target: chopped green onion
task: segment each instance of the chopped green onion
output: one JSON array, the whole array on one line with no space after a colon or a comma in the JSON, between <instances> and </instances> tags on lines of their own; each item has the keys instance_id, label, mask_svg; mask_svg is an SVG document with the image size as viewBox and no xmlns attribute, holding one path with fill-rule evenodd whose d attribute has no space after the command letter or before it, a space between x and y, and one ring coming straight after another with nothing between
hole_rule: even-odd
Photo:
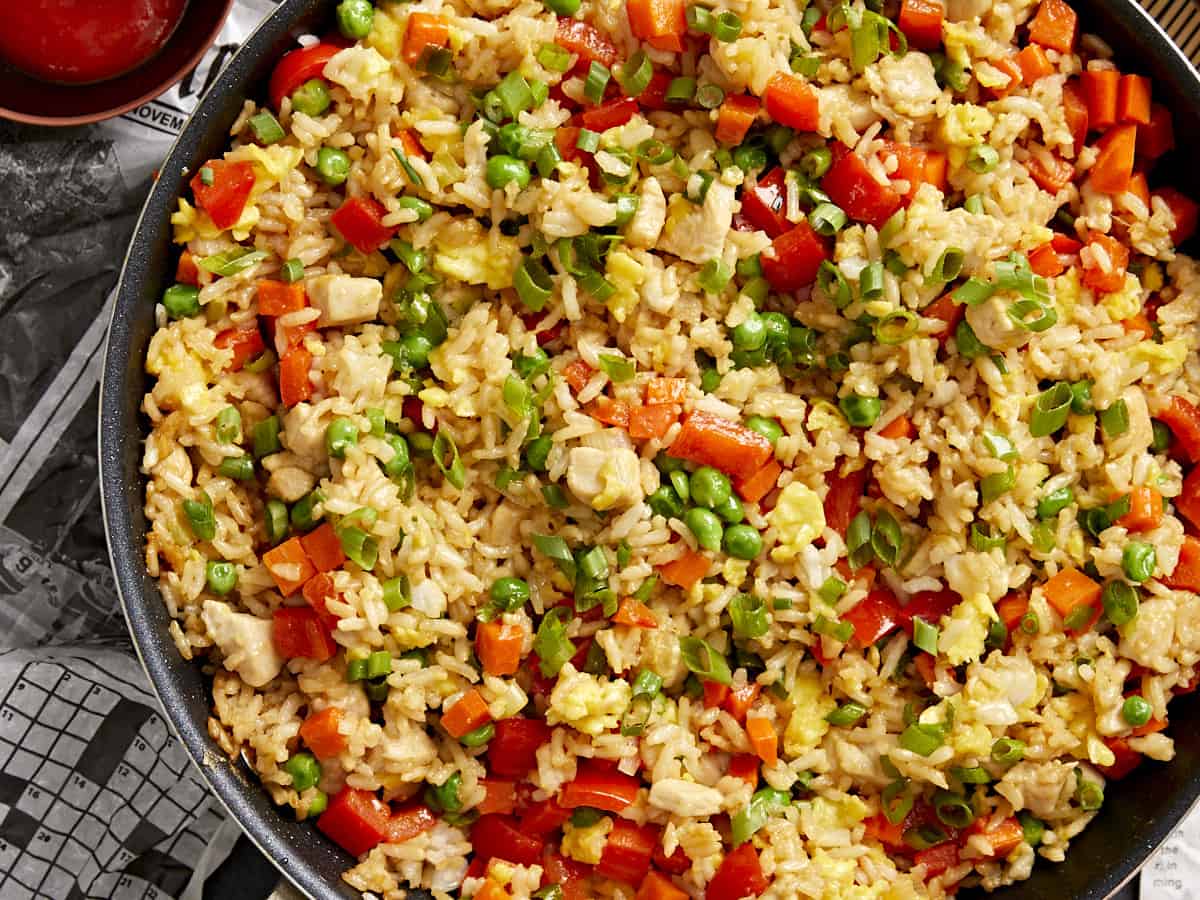
<instances>
[{"instance_id":1,"label":"chopped green onion","mask_svg":"<svg viewBox=\"0 0 1200 900\"><path fill-rule=\"evenodd\" d=\"M827 173L832 164L832 153L828 146L821 146L806 152L799 162L799 167L802 174L811 181L816 181Z\"/></svg>"},{"instance_id":2,"label":"chopped green onion","mask_svg":"<svg viewBox=\"0 0 1200 900\"><path fill-rule=\"evenodd\" d=\"M709 110L717 109L724 102L725 96L724 90L717 85L712 83L705 83L697 88L695 95L695 99L697 103L701 108Z\"/></svg>"},{"instance_id":3,"label":"chopped green onion","mask_svg":"<svg viewBox=\"0 0 1200 900\"><path fill-rule=\"evenodd\" d=\"M770 627L770 623L765 601L761 598L751 594L737 594L730 602L728 607L735 635L752 639L761 637L767 633Z\"/></svg>"},{"instance_id":4,"label":"chopped green onion","mask_svg":"<svg viewBox=\"0 0 1200 900\"><path fill-rule=\"evenodd\" d=\"M389 612L395 612L408 606L411 602L411 594L409 581L406 575L400 575L382 582L381 584L383 601Z\"/></svg>"},{"instance_id":5,"label":"chopped green onion","mask_svg":"<svg viewBox=\"0 0 1200 900\"><path fill-rule=\"evenodd\" d=\"M903 534L899 524L887 509L881 509L876 518L871 534L871 546L874 554L885 566L894 566L898 561L903 548Z\"/></svg>"},{"instance_id":6,"label":"chopped green onion","mask_svg":"<svg viewBox=\"0 0 1200 900\"><path fill-rule=\"evenodd\" d=\"M1129 415L1125 399L1119 399L1110 406L1099 412L1099 418L1102 429L1106 437L1114 438L1126 433L1129 429L1130 425Z\"/></svg>"},{"instance_id":7,"label":"chopped green onion","mask_svg":"<svg viewBox=\"0 0 1200 900\"><path fill-rule=\"evenodd\" d=\"M714 258L705 263L698 275L698 282L701 288L708 294L719 295L728 284L732 277L733 273L732 269L720 259Z\"/></svg>"},{"instance_id":8,"label":"chopped green onion","mask_svg":"<svg viewBox=\"0 0 1200 900\"><path fill-rule=\"evenodd\" d=\"M689 30L707 34L712 34L714 26L714 16L708 8L698 5L692 5L686 9L685 20Z\"/></svg>"},{"instance_id":9,"label":"chopped green onion","mask_svg":"<svg viewBox=\"0 0 1200 900\"><path fill-rule=\"evenodd\" d=\"M521 262L513 274L513 284L523 305L528 309L535 312L541 311L553 293L554 283L549 273L541 261L526 257Z\"/></svg>"},{"instance_id":10,"label":"chopped green onion","mask_svg":"<svg viewBox=\"0 0 1200 900\"><path fill-rule=\"evenodd\" d=\"M812 623L811 628L814 633L829 637L843 643L849 640L854 634L854 628L852 623L832 620L820 613Z\"/></svg>"},{"instance_id":11,"label":"chopped green onion","mask_svg":"<svg viewBox=\"0 0 1200 900\"><path fill-rule=\"evenodd\" d=\"M944 744L944 726L913 722L900 734L899 741L900 746L913 753L925 757L930 755Z\"/></svg>"},{"instance_id":12,"label":"chopped green onion","mask_svg":"<svg viewBox=\"0 0 1200 900\"><path fill-rule=\"evenodd\" d=\"M285 133L279 122L270 111L265 109L249 119L249 125L258 142L265 145L269 145L284 139Z\"/></svg>"},{"instance_id":13,"label":"chopped green onion","mask_svg":"<svg viewBox=\"0 0 1200 900\"><path fill-rule=\"evenodd\" d=\"M913 642L916 647L936 657L939 637L939 629L919 616L915 616L912 621L914 630Z\"/></svg>"},{"instance_id":14,"label":"chopped green onion","mask_svg":"<svg viewBox=\"0 0 1200 900\"><path fill-rule=\"evenodd\" d=\"M607 85L611 77L611 73L609 69L598 61L593 60L590 64L584 86L584 95L592 104L598 104L602 102Z\"/></svg>"},{"instance_id":15,"label":"chopped green onion","mask_svg":"<svg viewBox=\"0 0 1200 900\"><path fill-rule=\"evenodd\" d=\"M838 266L829 260L823 260L818 270L816 284L823 294L839 309L843 308L851 302L851 294L848 282Z\"/></svg>"},{"instance_id":16,"label":"chopped green onion","mask_svg":"<svg viewBox=\"0 0 1200 900\"><path fill-rule=\"evenodd\" d=\"M288 513L286 505L277 499L269 499L265 505L264 514L265 527L269 543L273 545L277 544L286 536L288 529Z\"/></svg>"},{"instance_id":17,"label":"chopped green onion","mask_svg":"<svg viewBox=\"0 0 1200 900\"><path fill-rule=\"evenodd\" d=\"M627 193L619 193L614 196L615 213L612 225L619 228L628 224L635 216L640 203L639 195Z\"/></svg>"},{"instance_id":18,"label":"chopped green onion","mask_svg":"<svg viewBox=\"0 0 1200 900\"><path fill-rule=\"evenodd\" d=\"M993 743L990 754L993 761L1002 765L1010 766L1023 759L1025 751L1025 743L1017 739L1003 737L998 739Z\"/></svg>"},{"instance_id":19,"label":"chopped green onion","mask_svg":"<svg viewBox=\"0 0 1200 900\"><path fill-rule=\"evenodd\" d=\"M727 686L732 683L732 674L725 658L707 642L692 636L681 636L679 642L683 660L688 669L703 680L713 681Z\"/></svg>"},{"instance_id":20,"label":"chopped green onion","mask_svg":"<svg viewBox=\"0 0 1200 900\"><path fill-rule=\"evenodd\" d=\"M1164 423L1157 419L1152 419L1152 427L1153 437L1151 447L1155 452L1163 452L1169 449L1172 439L1172 433L1169 427Z\"/></svg>"},{"instance_id":21,"label":"chopped green onion","mask_svg":"<svg viewBox=\"0 0 1200 900\"><path fill-rule=\"evenodd\" d=\"M884 289L884 270L882 262L876 261L865 266L859 275L859 288L860 298L864 301L878 300L882 297Z\"/></svg>"},{"instance_id":22,"label":"chopped green onion","mask_svg":"<svg viewBox=\"0 0 1200 900\"><path fill-rule=\"evenodd\" d=\"M1018 813L1018 819L1021 825L1023 837L1026 843L1035 848L1041 844L1045 831L1045 825L1030 813L1024 810Z\"/></svg>"},{"instance_id":23,"label":"chopped green onion","mask_svg":"<svg viewBox=\"0 0 1200 900\"><path fill-rule=\"evenodd\" d=\"M242 435L242 421L240 413L235 406L227 406L218 413L215 422L215 430L217 439L220 443L231 444L240 442Z\"/></svg>"},{"instance_id":24,"label":"chopped green onion","mask_svg":"<svg viewBox=\"0 0 1200 900\"><path fill-rule=\"evenodd\" d=\"M569 501L565 493L559 485L555 483L548 483L542 486L541 490L543 498L547 505L554 509L566 509L569 505Z\"/></svg>"},{"instance_id":25,"label":"chopped green onion","mask_svg":"<svg viewBox=\"0 0 1200 900\"><path fill-rule=\"evenodd\" d=\"M536 58L540 65L549 71L559 73L566 72L570 67L570 52L554 43L544 43L537 51Z\"/></svg>"},{"instance_id":26,"label":"chopped green onion","mask_svg":"<svg viewBox=\"0 0 1200 900\"><path fill-rule=\"evenodd\" d=\"M1057 321L1057 313L1054 307L1043 304L1035 300L1023 298L1010 304L1006 313L1013 323L1026 330L1037 333L1043 332L1054 325ZM1029 318L1033 314L1037 314L1033 319Z\"/></svg>"},{"instance_id":27,"label":"chopped green onion","mask_svg":"<svg viewBox=\"0 0 1200 900\"><path fill-rule=\"evenodd\" d=\"M457 446L452 437L444 430L439 430L433 442L432 453L435 464L449 483L460 490L465 486L466 476L465 466L461 460Z\"/></svg>"},{"instance_id":28,"label":"chopped green onion","mask_svg":"<svg viewBox=\"0 0 1200 900\"><path fill-rule=\"evenodd\" d=\"M369 571L373 569L378 557L378 545L377 540L362 529L354 525L341 525L335 530L340 540L344 554L363 569Z\"/></svg>"},{"instance_id":29,"label":"chopped green onion","mask_svg":"<svg viewBox=\"0 0 1200 900\"><path fill-rule=\"evenodd\" d=\"M208 166L204 166L199 169L199 174L202 184L206 186L211 186L214 184L215 178L212 168Z\"/></svg>"},{"instance_id":30,"label":"chopped green onion","mask_svg":"<svg viewBox=\"0 0 1200 900\"><path fill-rule=\"evenodd\" d=\"M953 280L959 276L964 260L964 252L960 249L953 246L943 251L935 264L930 276L933 281L945 283Z\"/></svg>"},{"instance_id":31,"label":"chopped green onion","mask_svg":"<svg viewBox=\"0 0 1200 900\"><path fill-rule=\"evenodd\" d=\"M957 302L969 306L975 306L987 301L995 292L995 287L988 282L972 276L952 293L952 298Z\"/></svg>"},{"instance_id":32,"label":"chopped green onion","mask_svg":"<svg viewBox=\"0 0 1200 900\"><path fill-rule=\"evenodd\" d=\"M964 200L963 207L967 212L976 215L982 215L985 213L982 196L975 194L969 196Z\"/></svg>"},{"instance_id":33,"label":"chopped green onion","mask_svg":"<svg viewBox=\"0 0 1200 900\"><path fill-rule=\"evenodd\" d=\"M1048 493L1039 500L1036 510L1038 517L1044 519L1054 518L1062 510L1074 503L1074 493L1070 486L1063 486Z\"/></svg>"},{"instance_id":34,"label":"chopped green onion","mask_svg":"<svg viewBox=\"0 0 1200 900\"><path fill-rule=\"evenodd\" d=\"M514 70L506 75L493 89L499 101L509 118L515 119L519 113L532 107L534 99L529 84L519 71ZM605 70L605 82L607 82L607 70ZM601 86L601 95L604 90Z\"/></svg>"},{"instance_id":35,"label":"chopped green onion","mask_svg":"<svg viewBox=\"0 0 1200 900\"><path fill-rule=\"evenodd\" d=\"M943 789L934 792L933 802L934 808L939 820L949 827L959 829L968 827L975 820L975 812L965 797Z\"/></svg>"},{"instance_id":36,"label":"chopped green onion","mask_svg":"<svg viewBox=\"0 0 1200 900\"><path fill-rule=\"evenodd\" d=\"M863 509L851 521L847 529L846 540L849 562L852 569L857 570L874 558L874 550L871 544L872 530L871 520L867 512Z\"/></svg>"},{"instance_id":37,"label":"chopped green onion","mask_svg":"<svg viewBox=\"0 0 1200 900\"><path fill-rule=\"evenodd\" d=\"M1072 400L1071 386L1065 382L1058 382L1051 388L1038 395L1031 417L1030 430L1033 437L1047 436L1059 430L1066 424Z\"/></svg>"},{"instance_id":38,"label":"chopped green onion","mask_svg":"<svg viewBox=\"0 0 1200 900\"><path fill-rule=\"evenodd\" d=\"M219 474L232 479L246 481L254 479L254 464L252 458L247 455L233 457L228 457L222 460L218 468Z\"/></svg>"},{"instance_id":39,"label":"chopped green onion","mask_svg":"<svg viewBox=\"0 0 1200 900\"><path fill-rule=\"evenodd\" d=\"M564 620L571 613L563 607L556 607L547 611L543 617L533 641L533 649L537 654L542 675L548 678L556 677L564 664L573 657L576 649L567 636L567 629Z\"/></svg>"},{"instance_id":40,"label":"chopped green onion","mask_svg":"<svg viewBox=\"0 0 1200 900\"><path fill-rule=\"evenodd\" d=\"M989 474L980 480L979 488L981 497L981 502L985 504L991 502L1011 490L1016 483L1014 466L1010 463L1005 472Z\"/></svg>"},{"instance_id":41,"label":"chopped green onion","mask_svg":"<svg viewBox=\"0 0 1200 900\"><path fill-rule=\"evenodd\" d=\"M898 345L908 340L916 334L919 328L919 317L911 311L906 309L897 309L888 313L875 323L874 330L876 340L880 343L886 345Z\"/></svg>"},{"instance_id":42,"label":"chopped green onion","mask_svg":"<svg viewBox=\"0 0 1200 900\"><path fill-rule=\"evenodd\" d=\"M791 798L787 792L767 787L755 792L746 807L736 813L730 821L732 843L735 847L745 843L766 824L767 820L775 813L790 804Z\"/></svg>"},{"instance_id":43,"label":"chopped green onion","mask_svg":"<svg viewBox=\"0 0 1200 900\"><path fill-rule=\"evenodd\" d=\"M995 169L999 161L999 152L988 144L973 146L968 153L966 164L973 172L980 174L989 173Z\"/></svg>"},{"instance_id":44,"label":"chopped green onion","mask_svg":"<svg viewBox=\"0 0 1200 900\"><path fill-rule=\"evenodd\" d=\"M201 258L198 262L199 267L219 276L228 277L240 273L265 259L269 256L268 252L244 248L239 248Z\"/></svg>"},{"instance_id":45,"label":"chopped green onion","mask_svg":"<svg viewBox=\"0 0 1200 900\"><path fill-rule=\"evenodd\" d=\"M646 90L653 76L653 66L644 51L638 50L625 64L622 68L619 76L619 80L624 91L629 97L636 98Z\"/></svg>"},{"instance_id":46,"label":"chopped green onion","mask_svg":"<svg viewBox=\"0 0 1200 900\"><path fill-rule=\"evenodd\" d=\"M992 549L1002 549L1006 546L1007 540L1003 534L992 535L990 526L985 522L976 522L971 525L970 538L972 548L983 553Z\"/></svg>"},{"instance_id":47,"label":"chopped green onion","mask_svg":"<svg viewBox=\"0 0 1200 900\"><path fill-rule=\"evenodd\" d=\"M831 237L847 225L848 218L845 212L839 207L831 203L820 203L808 214L808 221L814 231L823 236Z\"/></svg>"},{"instance_id":48,"label":"chopped green onion","mask_svg":"<svg viewBox=\"0 0 1200 900\"><path fill-rule=\"evenodd\" d=\"M837 576L829 576L822 584L817 593L820 598L829 605L834 605L845 593L847 589L847 583Z\"/></svg>"},{"instance_id":49,"label":"chopped green onion","mask_svg":"<svg viewBox=\"0 0 1200 900\"><path fill-rule=\"evenodd\" d=\"M533 534L532 541L535 548L543 555L552 560L569 581L574 581L576 576L576 565L575 560L566 542L561 537Z\"/></svg>"},{"instance_id":50,"label":"chopped green onion","mask_svg":"<svg viewBox=\"0 0 1200 900\"><path fill-rule=\"evenodd\" d=\"M595 153L599 148L600 134L585 128L581 128L576 140L576 147L581 150L588 153Z\"/></svg>"},{"instance_id":51,"label":"chopped green onion","mask_svg":"<svg viewBox=\"0 0 1200 900\"><path fill-rule=\"evenodd\" d=\"M907 779L900 778L892 782L885 787L881 794L882 808L885 816L891 824L898 825L902 823L914 806L914 798L911 793L907 791L908 783Z\"/></svg>"},{"instance_id":52,"label":"chopped green onion","mask_svg":"<svg viewBox=\"0 0 1200 900\"><path fill-rule=\"evenodd\" d=\"M971 767L952 767L951 770L952 775L965 785L970 784L989 784L992 780L989 772L983 766L975 766Z\"/></svg>"},{"instance_id":53,"label":"chopped green onion","mask_svg":"<svg viewBox=\"0 0 1200 900\"><path fill-rule=\"evenodd\" d=\"M1114 625L1119 627L1127 624L1136 617L1139 607L1139 597L1137 589L1122 581L1111 581L1105 584L1101 597L1104 612L1109 621Z\"/></svg>"},{"instance_id":54,"label":"chopped green onion","mask_svg":"<svg viewBox=\"0 0 1200 900\"><path fill-rule=\"evenodd\" d=\"M1000 460L1009 461L1015 460L1019 454L1008 436L1001 433L988 431L983 434L984 445L992 456Z\"/></svg>"},{"instance_id":55,"label":"chopped green onion","mask_svg":"<svg viewBox=\"0 0 1200 900\"><path fill-rule=\"evenodd\" d=\"M692 77L677 77L671 81L664 96L666 102L688 102L695 96L697 88L697 80Z\"/></svg>"},{"instance_id":56,"label":"chopped green onion","mask_svg":"<svg viewBox=\"0 0 1200 900\"><path fill-rule=\"evenodd\" d=\"M866 708L861 704L854 701L850 701L841 705L826 715L825 719L832 725L839 727L850 727L857 723L867 712Z\"/></svg>"}]
</instances>

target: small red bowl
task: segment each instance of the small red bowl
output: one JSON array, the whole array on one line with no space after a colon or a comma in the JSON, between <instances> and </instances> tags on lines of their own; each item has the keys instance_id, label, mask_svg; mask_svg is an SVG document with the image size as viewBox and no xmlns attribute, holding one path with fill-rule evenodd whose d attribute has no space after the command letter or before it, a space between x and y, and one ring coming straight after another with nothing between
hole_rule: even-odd
<instances>
[{"instance_id":1,"label":"small red bowl","mask_svg":"<svg viewBox=\"0 0 1200 900\"><path fill-rule=\"evenodd\" d=\"M160 51L143 64L120 76L94 84L80 85L50 83L33 78L0 61L0 117L38 125L80 125L107 119L132 109L157 96L183 77L198 63L217 37L234 0L190 0L175 31Z\"/></svg>"}]
</instances>

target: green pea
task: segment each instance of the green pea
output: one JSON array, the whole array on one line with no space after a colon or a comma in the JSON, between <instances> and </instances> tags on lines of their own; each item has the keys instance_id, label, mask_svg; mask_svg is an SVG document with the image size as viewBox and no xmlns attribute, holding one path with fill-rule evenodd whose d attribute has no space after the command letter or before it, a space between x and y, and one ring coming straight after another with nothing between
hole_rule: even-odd
<instances>
[{"instance_id":1,"label":"green pea","mask_svg":"<svg viewBox=\"0 0 1200 900\"><path fill-rule=\"evenodd\" d=\"M765 330L765 347L772 358L778 357L782 351L786 350L788 346L791 324L786 316L777 312L768 312L761 314Z\"/></svg>"},{"instance_id":2,"label":"green pea","mask_svg":"<svg viewBox=\"0 0 1200 900\"><path fill-rule=\"evenodd\" d=\"M882 405L880 399L873 397L866 397L855 394L851 394L839 400L839 405L850 426L867 428L873 425L881 413Z\"/></svg>"},{"instance_id":3,"label":"green pea","mask_svg":"<svg viewBox=\"0 0 1200 900\"><path fill-rule=\"evenodd\" d=\"M178 319L196 315L200 312L199 295L199 289L195 286L179 284L175 284L165 290L162 299L162 303L170 319Z\"/></svg>"},{"instance_id":4,"label":"green pea","mask_svg":"<svg viewBox=\"0 0 1200 900\"><path fill-rule=\"evenodd\" d=\"M688 482L688 488L692 502L704 507L711 509L725 502L732 492L732 488L729 478L721 472L710 466L702 466L692 473Z\"/></svg>"},{"instance_id":5,"label":"green pea","mask_svg":"<svg viewBox=\"0 0 1200 900\"><path fill-rule=\"evenodd\" d=\"M414 332L403 336L399 342L401 367L409 369L422 369L428 364L428 357L433 348L433 343L426 335Z\"/></svg>"},{"instance_id":6,"label":"green pea","mask_svg":"<svg viewBox=\"0 0 1200 900\"><path fill-rule=\"evenodd\" d=\"M501 154L492 157L488 160L486 168L486 180L489 186L495 189L502 189L511 182L517 183L520 188L525 188L531 181L531 172L527 163L517 158Z\"/></svg>"},{"instance_id":7,"label":"green pea","mask_svg":"<svg viewBox=\"0 0 1200 900\"><path fill-rule=\"evenodd\" d=\"M1142 583L1153 575L1156 565L1156 551L1154 545L1140 541L1135 541L1130 543L1124 548L1122 556L1122 568L1127 578L1136 583Z\"/></svg>"},{"instance_id":8,"label":"green pea","mask_svg":"<svg viewBox=\"0 0 1200 900\"><path fill-rule=\"evenodd\" d=\"M486 744L494 737L495 731L495 727L493 723L489 722L483 726L462 736L459 740L465 746L473 748L482 746Z\"/></svg>"},{"instance_id":9,"label":"green pea","mask_svg":"<svg viewBox=\"0 0 1200 900\"><path fill-rule=\"evenodd\" d=\"M316 166L318 173L329 186L338 186L345 182L349 174L351 163L349 156L342 150L334 148L322 147L318 152Z\"/></svg>"},{"instance_id":10,"label":"green pea","mask_svg":"<svg viewBox=\"0 0 1200 900\"><path fill-rule=\"evenodd\" d=\"M223 596L233 589L237 580L237 570L233 564L225 561L208 560L206 567L206 579L209 589L214 593Z\"/></svg>"},{"instance_id":11,"label":"green pea","mask_svg":"<svg viewBox=\"0 0 1200 900\"><path fill-rule=\"evenodd\" d=\"M292 105L295 110L310 116L320 116L330 107L331 99L326 82L320 78L313 78L301 85L292 95Z\"/></svg>"},{"instance_id":12,"label":"green pea","mask_svg":"<svg viewBox=\"0 0 1200 900\"><path fill-rule=\"evenodd\" d=\"M722 543L725 552L732 557L745 560L751 560L757 557L762 550L763 543L760 534L752 526L744 524L731 525L725 530Z\"/></svg>"},{"instance_id":13,"label":"green pea","mask_svg":"<svg viewBox=\"0 0 1200 900\"><path fill-rule=\"evenodd\" d=\"M647 502L653 512L666 518L681 518L684 510L683 504L673 488L669 485L663 484L647 498Z\"/></svg>"},{"instance_id":14,"label":"green pea","mask_svg":"<svg viewBox=\"0 0 1200 900\"><path fill-rule=\"evenodd\" d=\"M419 222L423 222L432 217L434 211L432 205L423 199L418 197L405 196L399 199L398 204L402 209L409 209L415 211L417 214Z\"/></svg>"},{"instance_id":15,"label":"green pea","mask_svg":"<svg viewBox=\"0 0 1200 900\"><path fill-rule=\"evenodd\" d=\"M384 473L390 478L402 476L407 472L411 464L408 445L404 437L397 434L388 434L383 438L393 450L393 456L383 467Z\"/></svg>"},{"instance_id":16,"label":"green pea","mask_svg":"<svg viewBox=\"0 0 1200 900\"><path fill-rule=\"evenodd\" d=\"M722 377L716 368L709 367L702 370L701 377L701 390L706 393L712 393L720 384Z\"/></svg>"},{"instance_id":17,"label":"green pea","mask_svg":"<svg viewBox=\"0 0 1200 900\"><path fill-rule=\"evenodd\" d=\"M503 577L495 580L490 591L491 600L506 611L514 611L521 608L531 597L530 585L524 580L514 577Z\"/></svg>"},{"instance_id":18,"label":"green pea","mask_svg":"<svg viewBox=\"0 0 1200 900\"><path fill-rule=\"evenodd\" d=\"M762 316L755 313L733 329L731 338L734 349L742 351L755 351L764 347L767 337L767 328Z\"/></svg>"},{"instance_id":19,"label":"green pea","mask_svg":"<svg viewBox=\"0 0 1200 900\"><path fill-rule=\"evenodd\" d=\"M285 763L284 768L292 778L293 786L297 791L303 791L315 786L321 777L321 769L319 764L311 753L302 751L294 754Z\"/></svg>"},{"instance_id":20,"label":"green pea","mask_svg":"<svg viewBox=\"0 0 1200 900\"><path fill-rule=\"evenodd\" d=\"M1131 727L1140 727L1148 723L1152 717L1153 711L1151 704L1142 697L1134 695L1127 698L1122 707L1122 716Z\"/></svg>"},{"instance_id":21,"label":"green pea","mask_svg":"<svg viewBox=\"0 0 1200 900\"><path fill-rule=\"evenodd\" d=\"M705 549L715 551L720 549L723 532L722 524L716 515L712 511L698 507L687 510L684 514L683 521L695 537L698 544Z\"/></svg>"},{"instance_id":22,"label":"green pea","mask_svg":"<svg viewBox=\"0 0 1200 900\"><path fill-rule=\"evenodd\" d=\"M776 420L758 416L752 416L746 420L745 426L751 430L765 437L773 447L783 435L783 430L780 424Z\"/></svg>"},{"instance_id":23,"label":"green pea","mask_svg":"<svg viewBox=\"0 0 1200 900\"><path fill-rule=\"evenodd\" d=\"M328 427L326 433L326 445L329 455L336 458L344 458L346 451L349 446L357 444L358 440L358 427L351 419L340 417L333 420Z\"/></svg>"},{"instance_id":24,"label":"green pea","mask_svg":"<svg viewBox=\"0 0 1200 900\"><path fill-rule=\"evenodd\" d=\"M319 817L326 809L328 805L328 796L322 791L318 789L308 804L306 818L310 818Z\"/></svg>"},{"instance_id":25,"label":"green pea","mask_svg":"<svg viewBox=\"0 0 1200 900\"><path fill-rule=\"evenodd\" d=\"M268 541L273 545L278 544L287 534L289 525L288 512L286 505L282 501L275 499L269 499L266 504L264 510L265 525Z\"/></svg>"},{"instance_id":26,"label":"green pea","mask_svg":"<svg viewBox=\"0 0 1200 900\"><path fill-rule=\"evenodd\" d=\"M374 7L368 0L344 0L337 6L336 15L339 29L344 37L356 41L364 39L370 34L373 25Z\"/></svg>"},{"instance_id":27,"label":"green pea","mask_svg":"<svg viewBox=\"0 0 1200 900\"><path fill-rule=\"evenodd\" d=\"M1094 411L1091 394L1092 382L1088 380L1083 380L1071 384L1071 412L1076 414L1085 415Z\"/></svg>"},{"instance_id":28,"label":"green pea","mask_svg":"<svg viewBox=\"0 0 1200 900\"><path fill-rule=\"evenodd\" d=\"M526 462L531 470L538 472L545 472L548 468L548 457L553 445L552 437L546 435L542 435L529 442L525 449Z\"/></svg>"},{"instance_id":29,"label":"green pea","mask_svg":"<svg viewBox=\"0 0 1200 900\"><path fill-rule=\"evenodd\" d=\"M741 522L744 518L744 508L740 500L735 495L731 494L722 502L712 507L712 511L722 520L728 524L735 524Z\"/></svg>"},{"instance_id":30,"label":"green pea","mask_svg":"<svg viewBox=\"0 0 1200 900\"><path fill-rule=\"evenodd\" d=\"M462 807L462 801L460 795L462 780L461 773L455 772L441 785L431 785L426 792L426 798L430 806L439 811L452 813L460 811Z\"/></svg>"},{"instance_id":31,"label":"green pea","mask_svg":"<svg viewBox=\"0 0 1200 900\"><path fill-rule=\"evenodd\" d=\"M571 17L580 9L581 4L581 0L543 0L544 4L548 10L559 16Z\"/></svg>"},{"instance_id":32,"label":"green pea","mask_svg":"<svg viewBox=\"0 0 1200 900\"><path fill-rule=\"evenodd\" d=\"M664 452L659 452L654 459L654 463L661 473L666 474L676 471L684 471L686 467L685 461L679 458L671 456Z\"/></svg>"},{"instance_id":33,"label":"green pea","mask_svg":"<svg viewBox=\"0 0 1200 900\"><path fill-rule=\"evenodd\" d=\"M240 442L242 435L242 422L240 413L236 407L228 406L221 410L215 419L217 440L222 443L235 443Z\"/></svg>"}]
</instances>

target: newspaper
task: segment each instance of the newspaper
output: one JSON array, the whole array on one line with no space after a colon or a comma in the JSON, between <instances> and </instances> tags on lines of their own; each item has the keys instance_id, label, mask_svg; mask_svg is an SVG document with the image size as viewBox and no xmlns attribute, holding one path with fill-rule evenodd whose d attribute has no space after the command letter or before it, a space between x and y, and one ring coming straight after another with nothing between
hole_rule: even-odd
<instances>
[{"instance_id":1,"label":"newspaper","mask_svg":"<svg viewBox=\"0 0 1200 900\"><path fill-rule=\"evenodd\" d=\"M214 46L193 72L161 96L114 120L86 128L51 130L0 122L0 203L5 227L0 230L0 898L199 900L205 881L228 855L239 831L205 789L164 720L129 643L108 563L99 508L96 448L97 392L112 291L130 234L151 178L197 101L254 26L275 7L273 0L239 0ZM1200 863L1200 818L1191 817L1151 862L1140 884L1141 900L1173 900L1196 896ZM1189 0L1143 0L1194 60L1200 57L1200 15Z\"/></svg>"}]
</instances>

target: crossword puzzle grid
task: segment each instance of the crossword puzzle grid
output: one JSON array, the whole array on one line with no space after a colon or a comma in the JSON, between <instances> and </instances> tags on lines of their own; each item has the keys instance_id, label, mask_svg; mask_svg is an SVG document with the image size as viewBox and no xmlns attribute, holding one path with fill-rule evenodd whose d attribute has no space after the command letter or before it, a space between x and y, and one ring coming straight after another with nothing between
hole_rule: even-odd
<instances>
[{"instance_id":1,"label":"crossword puzzle grid","mask_svg":"<svg viewBox=\"0 0 1200 900\"><path fill-rule=\"evenodd\" d=\"M128 699L115 689L122 680L95 666L96 681L50 661L27 664L0 703L0 897L4 900L110 898L168 900L181 892L205 846L203 817L213 818L205 790L189 770L185 751L171 737L160 715L146 704Z\"/></svg>"}]
</instances>

